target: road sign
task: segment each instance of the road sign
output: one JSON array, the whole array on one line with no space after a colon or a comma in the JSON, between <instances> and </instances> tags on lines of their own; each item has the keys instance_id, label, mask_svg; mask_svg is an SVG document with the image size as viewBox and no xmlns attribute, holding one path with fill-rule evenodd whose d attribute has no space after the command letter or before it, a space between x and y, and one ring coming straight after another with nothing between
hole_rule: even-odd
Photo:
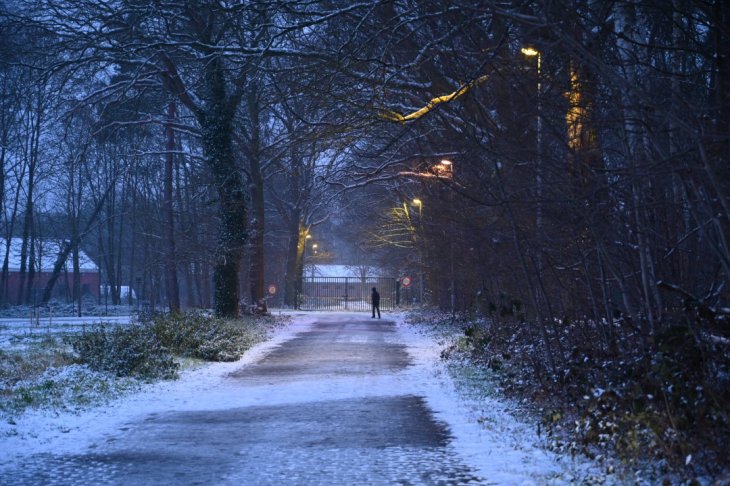
<instances>
[{"instance_id":1,"label":"road sign","mask_svg":"<svg viewBox=\"0 0 730 486\"><path fill-rule=\"evenodd\" d=\"M407 288L408 287L412 284L412 280L411 277L406 276L401 279L401 284L402 286Z\"/></svg>"},{"instance_id":2,"label":"road sign","mask_svg":"<svg viewBox=\"0 0 730 486\"><path fill-rule=\"evenodd\" d=\"M276 284L270 284L268 287L268 292L271 296L272 295L276 294L277 290L277 288Z\"/></svg>"}]
</instances>

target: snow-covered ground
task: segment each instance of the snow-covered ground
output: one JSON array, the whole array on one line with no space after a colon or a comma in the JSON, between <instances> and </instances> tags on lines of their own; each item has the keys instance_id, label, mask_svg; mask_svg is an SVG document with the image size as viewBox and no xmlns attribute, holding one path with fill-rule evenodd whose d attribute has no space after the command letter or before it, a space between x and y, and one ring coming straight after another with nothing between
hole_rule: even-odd
<instances>
[{"instance_id":1,"label":"snow-covered ground","mask_svg":"<svg viewBox=\"0 0 730 486\"><path fill-rule=\"evenodd\" d=\"M16 348L21 348L34 340L48 336L59 337L64 335L78 333L97 324L114 325L125 325L130 323L132 318L128 315L123 316L85 317L50 317L46 315L42 317L34 317L0 318L0 350L8 350Z\"/></svg>"},{"instance_id":2,"label":"snow-covered ground","mask_svg":"<svg viewBox=\"0 0 730 486\"><path fill-rule=\"evenodd\" d=\"M4 451L5 460L17 459L38 453L78 453L93 445L101 437L119 429L120 425L139 415L172 408L189 406L195 408L218 408L221 404L219 395L207 392L225 387L224 377L234 371L261 358L282 342L292 338L295 334L307 328L318 316L312 315L298 315L289 327L280 328L271 339L252 348L239 361L224 363L211 363L181 372L179 380L173 381L162 381L147 385L141 391L120 398L104 406L81 411L29 410L21 416L0 422L0 449ZM84 318L64 318L73 322L88 321ZM122 324L129 321L122 319Z\"/></svg>"},{"instance_id":3,"label":"snow-covered ground","mask_svg":"<svg viewBox=\"0 0 730 486\"><path fill-rule=\"evenodd\" d=\"M568 483L593 484L603 475L597 466L583 460L555 454L545 449L535 427L519 420L512 411L519 409L518 405L506 400L458 389L440 357L442 346L416 328L402 323L404 316L398 316L398 330L408 346L409 353L415 358L415 365L406 372L411 379L418 382L421 392L438 417L449 425L454 437L453 444L457 451L492 484L564 484Z\"/></svg>"},{"instance_id":4,"label":"snow-covered ground","mask_svg":"<svg viewBox=\"0 0 730 486\"><path fill-rule=\"evenodd\" d=\"M380 396L395 396L407 393L422 396L437 418L447 424L453 437L452 446L464 461L492 484L557 484L591 482L598 469L588 462L555 455L542 448L534 427L521 422L510 413L515 404L492 397L468 398L459 392L439 356L442 347L430 337L403 323L403 315L389 314L386 318L396 320L398 333L393 338L406 346L414 364L391 376L328 379L324 376L321 383L310 381L301 385L293 383L283 387L265 386L253 389L243 397L229 393L231 373L263 358L280 344L309 329L323 315L314 313L293 313L292 325L279 329L271 339L249 350L241 360L235 362L208 364L184 371L178 381L155 383L104 406L75 412L43 411L30 411L13 420L0 423L0 445L4 458L0 463L0 469L19 463L36 454L80 454L101 446L110 437L141 417L172 410L214 410L251 405L294 403L321 400L324 393L331 399L341 398L355 389L359 393L376 393ZM363 318L363 313L327 313L326 318L331 319L337 316Z\"/></svg>"}]
</instances>

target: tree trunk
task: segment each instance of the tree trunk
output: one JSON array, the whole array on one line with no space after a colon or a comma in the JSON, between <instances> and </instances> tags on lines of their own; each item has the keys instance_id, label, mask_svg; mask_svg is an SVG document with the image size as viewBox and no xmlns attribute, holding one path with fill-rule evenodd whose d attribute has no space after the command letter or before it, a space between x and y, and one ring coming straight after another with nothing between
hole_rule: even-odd
<instances>
[{"instance_id":1,"label":"tree trunk","mask_svg":"<svg viewBox=\"0 0 730 486\"><path fill-rule=\"evenodd\" d=\"M263 180L259 169L257 175L252 174L251 190L252 202L251 200L252 211L254 216L251 221L251 233L250 237L251 259L249 281L251 296L251 302L254 304L264 297L265 251L264 247L265 215L263 185Z\"/></svg>"},{"instance_id":2,"label":"tree trunk","mask_svg":"<svg viewBox=\"0 0 730 486\"><path fill-rule=\"evenodd\" d=\"M41 117L39 110L36 114L36 119L30 134L31 139L29 152L28 177L26 191L26 198L22 239L21 250L20 275L17 302L18 304L29 303L31 298L30 293L33 283L33 277L32 260L30 266L28 262L32 259L33 228L35 182L38 145L38 140L40 135ZM40 110L40 106L36 108Z\"/></svg>"},{"instance_id":3,"label":"tree trunk","mask_svg":"<svg viewBox=\"0 0 730 486\"><path fill-rule=\"evenodd\" d=\"M113 195L106 211L106 232L105 236L106 242L103 249L104 259L104 264L106 271L106 286L107 294L111 299L112 305L116 305L116 290L115 286L116 280L114 260L114 233L114 214L115 216L114 201L115 197Z\"/></svg>"},{"instance_id":4,"label":"tree trunk","mask_svg":"<svg viewBox=\"0 0 730 486\"><path fill-rule=\"evenodd\" d=\"M207 163L211 170L219 198L219 231L214 268L214 294L216 315L223 317L237 317L239 313L239 271L247 237L246 224L246 198L239 169L236 165L232 149L232 118L223 104L224 99L217 99L219 103L203 116L202 125L202 140Z\"/></svg>"},{"instance_id":5,"label":"tree trunk","mask_svg":"<svg viewBox=\"0 0 730 486\"><path fill-rule=\"evenodd\" d=\"M79 247L77 244L73 249L73 255L72 253L73 263L73 290L72 297L74 301L78 303L78 317L81 317L82 313L82 309L81 306L82 302L81 285L80 260L79 253Z\"/></svg>"},{"instance_id":6,"label":"tree trunk","mask_svg":"<svg viewBox=\"0 0 730 486\"><path fill-rule=\"evenodd\" d=\"M136 260L137 228L137 209L138 191L132 189L131 194L131 236L129 260L129 284L128 303L131 307L133 303L133 291L136 296L137 302L139 303L141 288L141 278L136 275Z\"/></svg>"},{"instance_id":7,"label":"tree trunk","mask_svg":"<svg viewBox=\"0 0 730 486\"><path fill-rule=\"evenodd\" d=\"M249 142L249 162L251 207L252 215L250 227L251 231L250 238L251 253L250 257L249 280L251 303L256 304L264 298L265 258L264 240L265 224L264 189L264 180L262 172L260 156L259 104L256 92L252 91L249 95L248 102L249 119L251 124L251 136Z\"/></svg>"},{"instance_id":8,"label":"tree trunk","mask_svg":"<svg viewBox=\"0 0 730 486\"><path fill-rule=\"evenodd\" d=\"M179 286L177 276L177 262L174 231L173 188L173 173L175 142L174 132L172 124L176 117L176 106L174 101L170 101L168 105L168 122L165 127L167 142L165 160L164 191L163 207L165 218L165 238L167 249L165 261L166 289L168 303L170 312L180 312Z\"/></svg>"},{"instance_id":9,"label":"tree trunk","mask_svg":"<svg viewBox=\"0 0 730 486\"><path fill-rule=\"evenodd\" d=\"M17 292L17 304L21 305L27 301L26 293L24 293L27 280L28 262L29 242L30 238L29 231L29 225L32 224L32 216L28 216L29 212L28 204L26 204L26 213L24 219L24 224L21 245L19 277L19 283ZM32 202L31 204L31 212L32 210Z\"/></svg>"},{"instance_id":10,"label":"tree trunk","mask_svg":"<svg viewBox=\"0 0 730 486\"><path fill-rule=\"evenodd\" d=\"M298 306L298 294L300 290L300 277L301 277L299 252L301 235L300 234L300 228L299 219L293 217L289 224L289 234L287 252L284 298L284 304L296 309ZM292 216L298 216L297 212Z\"/></svg>"}]
</instances>

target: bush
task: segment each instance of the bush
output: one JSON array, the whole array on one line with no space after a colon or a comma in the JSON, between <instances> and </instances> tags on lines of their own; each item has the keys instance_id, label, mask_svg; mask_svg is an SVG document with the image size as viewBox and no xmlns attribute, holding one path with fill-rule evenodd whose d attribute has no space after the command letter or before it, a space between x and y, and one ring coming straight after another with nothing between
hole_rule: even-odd
<instances>
[{"instance_id":1,"label":"bush","mask_svg":"<svg viewBox=\"0 0 730 486\"><path fill-rule=\"evenodd\" d=\"M726 478L729 465L727 447L730 436L730 341L718 335L697 330L710 328L709 324L688 326L678 320L663 322L652 342L642 345L643 337L620 327L626 324L615 320L612 330L617 333L613 343L607 343L602 333L607 323L588 320L560 320L550 324L544 331L554 347L557 365L552 371L545 364L544 340L532 325L515 320L474 320L458 327L439 317L413 316L410 320L450 331L452 337L441 355L461 367L479 371L505 394L532 406L532 414L539 422L538 430L545 431L551 448L560 452L581 453L589 457L615 457L624 465L645 472L655 465L654 475L693 480L697 478Z\"/></svg>"},{"instance_id":2,"label":"bush","mask_svg":"<svg viewBox=\"0 0 730 486\"><path fill-rule=\"evenodd\" d=\"M139 323L126 327L107 327L100 325L74 339L72 344L78 360L96 371L110 372L118 376L133 376L145 379L161 378L165 379L174 378L179 366L173 359L173 355L212 361L234 361L240 358L247 349L262 339L265 334L263 328L254 325L244 326L242 321L229 321L204 315L198 312L181 314L159 314L142 317Z\"/></svg>"},{"instance_id":3,"label":"bush","mask_svg":"<svg viewBox=\"0 0 730 486\"><path fill-rule=\"evenodd\" d=\"M199 312L192 312L183 314L159 314L151 317L148 324L163 346L169 349L173 354L192 358L196 358L208 361L234 361L240 358L244 352L259 340L259 333L250 326L244 326L242 321L231 321L205 315Z\"/></svg>"},{"instance_id":4,"label":"bush","mask_svg":"<svg viewBox=\"0 0 730 486\"><path fill-rule=\"evenodd\" d=\"M72 344L74 350L80 362L88 365L92 370L112 373L119 377L126 376L133 376L145 379L152 379L157 378L170 379L175 377L179 365L175 363L171 354L162 344L150 326L142 325L134 325L127 327L114 327L110 329L103 325L99 325L75 339Z\"/></svg>"}]
</instances>

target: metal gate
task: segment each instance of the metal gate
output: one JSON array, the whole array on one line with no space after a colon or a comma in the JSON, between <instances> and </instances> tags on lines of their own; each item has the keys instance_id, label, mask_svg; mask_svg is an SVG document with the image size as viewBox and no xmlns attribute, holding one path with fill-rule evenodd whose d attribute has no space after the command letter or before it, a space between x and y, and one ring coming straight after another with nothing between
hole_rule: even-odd
<instances>
[{"instance_id":1,"label":"metal gate","mask_svg":"<svg viewBox=\"0 0 730 486\"><path fill-rule=\"evenodd\" d=\"M359 311L368 311L372 310L371 301L371 291L374 286L380 295L380 310L393 310L399 303L396 279L391 277L304 277L302 283L302 292L299 297L299 308L303 310Z\"/></svg>"}]
</instances>

